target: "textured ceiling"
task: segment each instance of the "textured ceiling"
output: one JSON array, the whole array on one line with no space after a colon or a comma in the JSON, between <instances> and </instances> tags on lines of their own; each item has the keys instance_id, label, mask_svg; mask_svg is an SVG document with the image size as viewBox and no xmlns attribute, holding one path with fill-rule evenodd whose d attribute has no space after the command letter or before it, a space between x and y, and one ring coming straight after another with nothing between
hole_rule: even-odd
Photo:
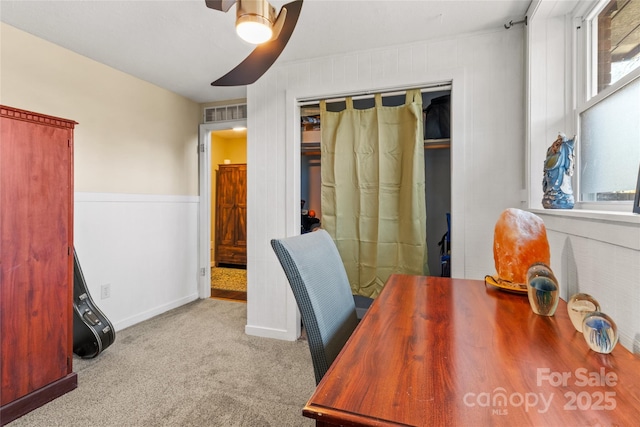
<instances>
[{"instance_id":1,"label":"textured ceiling","mask_svg":"<svg viewBox=\"0 0 640 427\"><path fill-rule=\"evenodd\" d=\"M209 102L246 97L246 87L223 88L210 86L211 82L233 68L251 52L252 47L238 38L234 32L235 6L227 14L205 7L205 0L183 0L161 1L148 0L126 1L109 0L57 1L15 1L1 0L0 5L0 19L5 23L198 102ZM520 20L526 12L531 0L413 0L359 0L345 1L305 0L296 29L278 62L312 58L358 50L363 50L478 31L504 30L503 25L511 20ZM276 9L288 2L271 0Z\"/></svg>"}]
</instances>

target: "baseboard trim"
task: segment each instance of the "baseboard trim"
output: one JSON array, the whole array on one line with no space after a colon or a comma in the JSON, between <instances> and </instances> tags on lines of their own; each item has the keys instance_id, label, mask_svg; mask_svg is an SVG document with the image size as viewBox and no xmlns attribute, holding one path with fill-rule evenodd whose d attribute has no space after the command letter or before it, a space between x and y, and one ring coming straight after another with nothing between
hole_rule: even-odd
<instances>
[{"instance_id":1,"label":"baseboard trim","mask_svg":"<svg viewBox=\"0 0 640 427\"><path fill-rule=\"evenodd\" d=\"M196 300L199 298L197 292L184 297L146 311L122 320L119 322L114 323L115 330L118 331L154 317L172 309L177 308L188 303Z\"/></svg>"},{"instance_id":2,"label":"baseboard trim","mask_svg":"<svg viewBox=\"0 0 640 427\"><path fill-rule=\"evenodd\" d=\"M257 326L245 325L245 334L265 338L270 338L289 341L296 341L299 337L295 335L295 331L282 330L280 329L266 328Z\"/></svg>"}]
</instances>

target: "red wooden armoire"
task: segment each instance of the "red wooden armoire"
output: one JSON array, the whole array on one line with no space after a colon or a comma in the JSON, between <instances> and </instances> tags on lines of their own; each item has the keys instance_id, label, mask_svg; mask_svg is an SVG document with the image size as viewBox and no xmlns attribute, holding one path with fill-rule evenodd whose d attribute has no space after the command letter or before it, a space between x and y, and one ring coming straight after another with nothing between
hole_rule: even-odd
<instances>
[{"instance_id":1,"label":"red wooden armoire","mask_svg":"<svg viewBox=\"0 0 640 427\"><path fill-rule=\"evenodd\" d=\"M2 425L77 387L77 375L72 371L73 345L73 130L76 122L4 106L0 106L0 363L1 367L0 418Z\"/></svg>"}]
</instances>

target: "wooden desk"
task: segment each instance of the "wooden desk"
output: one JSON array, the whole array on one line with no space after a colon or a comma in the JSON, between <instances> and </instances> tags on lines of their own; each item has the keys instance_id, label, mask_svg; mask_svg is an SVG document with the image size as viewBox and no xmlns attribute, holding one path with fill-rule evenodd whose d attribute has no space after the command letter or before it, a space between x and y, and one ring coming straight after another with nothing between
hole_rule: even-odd
<instances>
[{"instance_id":1,"label":"wooden desk","mask_svg":"<svg viewBox=\"0 0 640 427\"><path fill-rule=\"evenodd\" d=\"M640 359L618 344L610 355L597 354L589 349L581 333L576 332L568 317L565 302L561 300L554 317L542 317L532 313L526 296L506 293L487 286L482 281L401 275L393 275L321 382L303 410L303 415L317 420L317 425L377 426L400 425L423 426L587 426L634 426L640 419Z\"/></svg>"}]
</instances>

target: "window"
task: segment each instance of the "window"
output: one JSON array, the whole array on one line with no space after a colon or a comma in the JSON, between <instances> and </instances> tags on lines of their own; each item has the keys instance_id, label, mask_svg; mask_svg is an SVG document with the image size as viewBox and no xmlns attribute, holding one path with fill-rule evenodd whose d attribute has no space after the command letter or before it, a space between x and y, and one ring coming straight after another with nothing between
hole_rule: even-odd
<instances>
[{"instance_id":1,"label":"window","mask_svg":"<svg viewBox=\"0 0 640 427\"><path fill-rule=\"evenodd\" d=\"M640 66L640 0L611 0L604 3L604 9L597 15L597 93L613 84L632 71Z\"/></svg>"},{"instance_id":2,"label":"window","mask_svg":"<svg viewBox=\"0 0 640 427\"><path fill-rule=\"evenodd\" d=\"M637 78L623 88L583 111L580 115L580 137L579 144L581 156L580 163L581 189L580 193L582 201L620 201L633 200L635 192L640 156L640 78Z\"/></svg>"},{"instance_id":3,"label":"window","mask_svg":"<svg viewBox=\"0 0 640 427\"><path fill-rule=\"evenodd\" d=\"M587 45L592 55L587 54L584 69L586 76L592 75L592 80L585 79L589 84L585 89L586 99L578 108L578 116L580 135L578 142L579 188L578 201L583 202L626 202L631 204L634 198L640 161L640 0L607 0L600 2L587 21Z\"/></svg>"}]
</instances>

